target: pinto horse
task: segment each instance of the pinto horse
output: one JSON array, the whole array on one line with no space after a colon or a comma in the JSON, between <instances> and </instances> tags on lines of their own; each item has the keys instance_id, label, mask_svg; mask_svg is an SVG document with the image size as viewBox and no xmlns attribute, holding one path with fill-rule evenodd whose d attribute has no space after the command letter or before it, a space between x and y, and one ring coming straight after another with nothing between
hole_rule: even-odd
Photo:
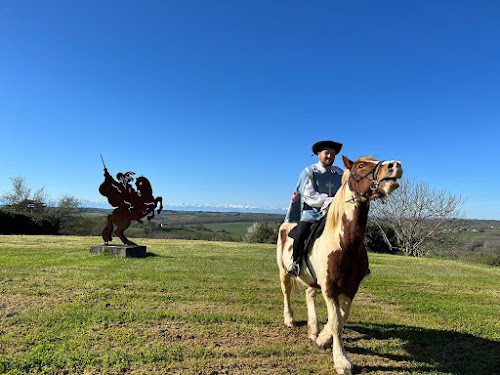
<instances>
[{"instance_id":1,"label":"pinto horse","mask_svg":"<svg viewBox=\"0 0 500 375\"><path fill-rule=\"evenodd\" d=\"M315 241L310 252L303 256L300 275L297 280L306 287L306 301L308 313L308 337L320 347L332 347L335 370L340 374L351 373L353 364L348 360L342 341L342 331L349 314L352 302L361 281L369 273L367 253L364 244L364 237L370 203L374 199L387 196L400 186L396 180L402 177L401 163L397 161L379 161L370 157L361 157L353 162L343 155L344 164L346 168L342 178L342 184L328 210L324 231ZM292 262L293 239L287 235L296 224L284 222L279 229L277 252L277 260L280 271L281 286L284 297L284 324L293 328L295 324L290 303L290 294L295 280L286 274L286 270ZM315 307L315 299L318 288L322 292L328 311L328 321L320 333ZM306 257L313 272L306 264Z\"/></svg>"}]
</instances>

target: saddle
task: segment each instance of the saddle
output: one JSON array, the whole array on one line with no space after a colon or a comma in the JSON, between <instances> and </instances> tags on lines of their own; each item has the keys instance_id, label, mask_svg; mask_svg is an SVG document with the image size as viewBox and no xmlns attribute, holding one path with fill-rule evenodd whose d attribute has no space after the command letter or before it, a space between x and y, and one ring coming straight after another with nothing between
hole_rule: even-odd
<instances>
[{"instance_id":1,"label":"saddle","mask_svg":"<svg viewBox=\"0 0 500 375\"><path fill-rule=\"evenodd\" d=\"M326 222L326 215L321 218L321 221L314 222L311 226L309 230L309 234L304 241L302 249L303 249L302 254L306 255L310 252L314 243L316 239L320 237L324 230ZM295 227L288 233L288 237L292 238L296 240L296 232L297 227Z\"/></svg>"}]
</instances>

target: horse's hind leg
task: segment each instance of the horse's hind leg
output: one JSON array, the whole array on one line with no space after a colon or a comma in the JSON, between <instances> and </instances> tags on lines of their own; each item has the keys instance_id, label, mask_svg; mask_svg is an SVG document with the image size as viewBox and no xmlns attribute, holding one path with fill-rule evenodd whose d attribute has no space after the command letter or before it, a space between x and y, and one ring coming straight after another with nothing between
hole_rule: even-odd
<instances>
[{"instance_id":1,"label":"horse's hind leg","mask_svg":"<svg viewBox=\"0 0 500 375\"><path fill-rule=\"evenodd\" d=\"M131 241L125 236L123 232L128 228L128 224L126 227L117 227L116 231L115 229L115 234L121 239L124 244L129 245L137 245L136 243Z\"/></svg>"},{"instance_id":2,"label":"horse's hind leg","mask_svg":"<svg viewBox=\"0 0 500 375\"><path fill-rule=\"evenodd\" d=\"M124 230L128 228L128 226L124 228L118 228L115 230L115 234L121 239L124 244L129 245L137 245L136 243L129 240L124 234Z\"/></svg>"},{"instance_id":3,"label":"horse's hind leg","mask_svg":"<svg viewBox=\"0 0 500 375\"><path fill-rule=\"evenodd\" d=\"M131 241L125 236L123 232L128 228L130 224L130 220L126 218L120 217L116 216L115 218L114 216L114 221L117 226L115 231L115 235L119 237L122 241L124 244L129 245L137 245L137 244Z\"/></svg>"},{"instance_id":4,"label":"horse's hind leg","mask_svg":"<svg viewBox=\"0 0 500 375\"><path fill-rule=\"evenodd\" d=\"M102 233L102 237L106 245L108 242L112 241L112 234L113 226L112 215L108 215L107 220L107 224Z\"/></svg>"},{"instance_id":5,"label":"horse's hind leg","mask_svg":"<svg viewBox=\"0 0 500 375\"><path fill-rule=\"evenodd\" d=\"M290 299L292 288L292 281L291 277L287 275L283 269L280 269L281 286L284 298L284 314L283 312L284 320L284 324L291 328L295 326L295 321L293 317L293 312L291 308Z\"/></svg>"},{"instance_id":6,"label":"horse's hind leg","mask_svg":"<svg viewBox=\"0 0 500 375\"><path fill-rule=\"evenodd\" d=\"M310 287L306 288L306 300L308 315L308 320L307 324L308 328L308 337L315 343L319 332L319 328L317 316L315 306L315 300L317 289Z\"/></svg>"}]
</instances>

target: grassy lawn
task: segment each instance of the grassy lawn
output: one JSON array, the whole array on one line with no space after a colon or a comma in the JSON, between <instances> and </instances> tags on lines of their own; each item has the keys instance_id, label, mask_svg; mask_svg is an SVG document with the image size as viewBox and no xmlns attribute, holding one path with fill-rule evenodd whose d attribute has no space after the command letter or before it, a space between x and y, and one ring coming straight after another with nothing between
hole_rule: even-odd
<instances>
[{"instance_id":1,"label":"grassy lawn","mask_svg":"<svg viewBox=\"0 0 500 375\"><path fill-rule=\"evenodd\" d=\"M298 327L290 330L282 325L282 298L272 245L219 242L144 239L137 242L146 245L153 256L137 259L90 254L89 246L103 242L99 237L0 236L0 374L17 374L334 374L331 352L319 349L307 339L306 312L302 290L292 299ZM500 268L433 259L417 259L386 255L369 254L372 274L365 280L354 302L350 320L344 333L346 349L359 374L500 374ZM317 303L320 322L326 322L326 310L320 296Z\"/></svg>"}]
</instances>

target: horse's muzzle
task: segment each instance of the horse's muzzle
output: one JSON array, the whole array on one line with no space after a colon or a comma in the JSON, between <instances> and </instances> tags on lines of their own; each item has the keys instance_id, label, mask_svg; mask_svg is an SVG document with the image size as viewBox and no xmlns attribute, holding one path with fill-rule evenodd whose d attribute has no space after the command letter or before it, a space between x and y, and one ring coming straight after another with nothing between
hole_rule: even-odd
<instances>
[{"instance_id":1,"label":"horse's muzzle","mask_svg":"<svg viewBox=\"0 0 500 375\"><path fill-rule=\"evenodd\" d=\"M401 178L403 174L403 170L400 161L386 161L381 165L378 177L378 188L382 195L387 195L391 193L399 187L397 180Z\"/></svg>"}]
</instances>

